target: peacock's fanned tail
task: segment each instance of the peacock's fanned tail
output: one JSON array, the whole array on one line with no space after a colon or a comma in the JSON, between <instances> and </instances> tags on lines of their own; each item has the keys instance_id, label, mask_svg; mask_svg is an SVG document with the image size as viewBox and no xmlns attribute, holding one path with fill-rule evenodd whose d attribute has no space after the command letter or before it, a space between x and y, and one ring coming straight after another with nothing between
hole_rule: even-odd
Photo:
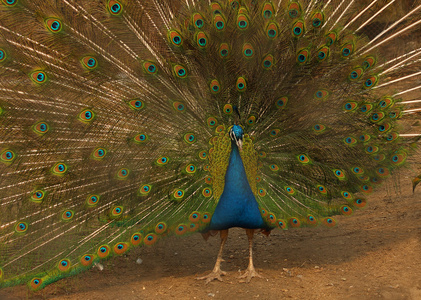
<instances>
[{"instance_id":1,"label":"peacock's fanned tail","mask_svg":"<svg viewBox=\"0 0 421 300\"><path fill-rule=\"evenodd\" d=\"M350 215L355 209L365 206L367 196L399 167L404 165L410 150L408 139L400 134L406 129L398 122L405 113L401 98L420 87L407 82L419 74L411 68L419 65L420 49L407 49L382 57L379 52L398 37L419 28L420 6L416 6L372 40L360 35L362 29L385 5L373 4L367 9L354 1L336 0L318 1L154 0L0 0L0 11L0 287L26 283L34 290L91 267L98 261L122 254L135 246L149 246L169 235L183 236L195 232L206 232L224 186L224 180L231 148L229 129L234 124L242 124L245 134L241 155L248 179L267 227L335 226L334 214ZM398 91L393 88L402 82L405 87Z\"/></svg>"}]
</instances>

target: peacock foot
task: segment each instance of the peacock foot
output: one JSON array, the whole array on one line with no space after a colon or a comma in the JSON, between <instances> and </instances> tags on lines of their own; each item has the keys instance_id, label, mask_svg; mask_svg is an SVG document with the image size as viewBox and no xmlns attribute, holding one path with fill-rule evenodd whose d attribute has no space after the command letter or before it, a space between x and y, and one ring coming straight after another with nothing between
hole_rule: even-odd
<instances>
[{"instance_id":1,"label":"peacock foot","mask_svg":"<svg viewBox=\"0 0 421 300\"><path fill-rule=\"evenodd\" d=\"M220 277L226 275L226 272L221 270L221 269L214 270L216 269L214 269L211 273L205 276L201 277L198 277L195 279L200 280L205 280L206 285L207 284L212 281L214 280L218 280L222 282L224 280Z\"/></svg>"},{"instance_id":2,"label":"peacock foot","mask_svg":"<svg viewBox=\"0 0 421 300\"><path fill-rule=\"evenodd\" d=\"M264 278L264 277L257 272L254 268L248 268L243 275L239 276L240 279L245 278L242 280L239 281L241 282L245 282L249 283L253 277Z\"/></svg>"}]
</instances>

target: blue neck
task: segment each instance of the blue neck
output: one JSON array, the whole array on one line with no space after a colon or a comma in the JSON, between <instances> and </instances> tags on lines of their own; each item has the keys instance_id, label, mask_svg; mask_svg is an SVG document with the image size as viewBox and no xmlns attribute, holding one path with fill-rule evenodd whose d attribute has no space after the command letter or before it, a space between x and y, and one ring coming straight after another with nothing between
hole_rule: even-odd
<instances>
[{"instance_id":1,"label":"blue neck","mask_svg":"<svg viewBox=\"0 0 421 300\"><path fill-rule=\"evenodd\" d=\"M220 198L210 223L210 230L218 230L227 229L233 227L239 227L253 229L264 228L266 227L261 216L258 206L248 181L243 163L236 143L232 142L232 148L229 160L229 163L225 177L225 183L224 190Z\"/></svg>"}]
</instances>

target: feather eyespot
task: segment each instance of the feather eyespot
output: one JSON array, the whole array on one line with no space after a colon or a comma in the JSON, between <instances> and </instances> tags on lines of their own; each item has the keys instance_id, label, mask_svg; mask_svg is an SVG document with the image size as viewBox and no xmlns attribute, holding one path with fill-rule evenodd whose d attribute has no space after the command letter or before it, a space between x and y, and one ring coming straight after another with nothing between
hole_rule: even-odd
<instances>
[{"instance_id":1,"label":"feather eyespot","mask_svg":"<svg viewBox=\"0 0 421 300\"><path fill-rule=\"evenodd\" d=\"M134 137L134 141L139 144L146 142L149 139L148 135L144 134L145 133L141 133L139 134Z\"/></svg>"},{"instance_id":2,"label":"feather eyespot","mask_svg":"<svg viewBox=\"0 0 421 300\"><path fill-rule=\"evenodd\" d=\"M266 70L270 70L272 67L274 63L274 59L272 55L268 54L270 55L267 55L264 59L262 63L263 68Z\"/></svg>"},{"instance_id":3,"label":"feather eyespot","mask_svg":"<svg viewBox=\"0 0 421 300\"><path fill-rule=\"evenodd\" d=\"M233 108L231 104L226 104L223 109L224 113L228 115L231 115L233 111Z\"/></svg>"},{"instance_id":4,"label":"feather eyespot","mask_svg":"<svg viewBox=\"0 0 421 300\"><path fill-rule=\"evenodd\" d=\"M297 59L296 59L298 64L303 65L307 63L309 58L310 52L307 48L300 50L297 55Z\"/></svg>"},{"instance_id":5,"label":"feather eyespot","mask_svg":"<svg viewBox=\"0 0 421 300\"><path fill-rule=\"evenodd\" d=\"M294 195L295 194L295 190L291 187L288 186L284 188L287 193L291 195Z\"/></svg>"},{"instance_id":6,"label":"feather eyespot","mask_svg":"<svg viewBox=\"0 0 421 300\"><path fill-rule=\"evenodd\" d=\"M367 70L371 68L375 65L376 61L375 57L371 56L367 56L365 60L362 65L364 70Z\"/></svg>"},{"instance_id":7,"label":"feather eyespot","mask_svg":"<svg viewBox=\"0 0 421 300\"><path fill-rule=\"evenodd\" d=\"M376 172L378 176L383 177L388 177L390 174L390 172L388 168L384 167L381 167L377 169Z\"/></svg>"},{"instance_id":8,"label":"feather eyespot","mask_svg":"<svg viewBox=\"0 0 421 300\"><path fill-rule=\"evenodd\" d=\"M327 194L327 190L325 186L321 185L317 185L317 188L318 192L322 194L322 195L326 195Z\"/></svg>"},{"instance_id":9,"label":"feather eyespot","mask_svg":"<svg viewBox=\"0 0 421 300\"><path fill-rule=\"evenodd\" d=\"M243 77L239 77L237 80L236 87L238 92L243 92L245 91L247 87L245 78Z\"/></svg>"},{"instance_id":10,"label":"feather eyespot","mask_svg":"<svg viewBox=\"0 0 421 300\"><path fill-rule=\"evenodd\" d=\"M371 138L371 136L367 134L364 134L360 135L358 139L359 139L359 141L364 143L369 141Z\"/></svg>"},{"instance_id":11,"label":"feather eyespot","mask_svg":"<svg viewBox=\"0 0 421 300\"><path fill-rule=\"evenodd\" d=\"M368 113L372 110L374 106L370 104L365 104L361 106L360 111L363 113Z\"/></svg>"},{"instance_id":12,"label":"feather eyespot","mask_svg":"<svg viewBox=\"0 0 421 300\"><path fill-rule=\"evenodd\" d=\"M183 41L183 39L179 32L178 32L175 30L170 30L168 33L168 37L170 41L173 45L178 47L182 45Z\"/></svg>"},{"instance_id":13,"label":"feather eyespot","mask_svg":"<svg viewBox=\"0 0 421 300\"><path fill-rule=\"evenodd\" d=\"M212 190L209 188L204 188L202 192L202 194L203 196L208 198L209 197L212 195Z\"/></svg>"},{"instance_id":14,"label":"feather eyespot","mask_svg":"<svg viewBox=\"0 0 421 300\"><path fill-rule=\"evenodd\" d=\"M269 2L265 2L262 9L262 14L263 18L267 20L272 18L272 17L274 14L274 9L273 5Z\"/></svg>"},{"instance_id":15,"label":"feather eyespot","mask_svg":"<svg viewBox=\"0 0 421 300\"><path fill-rule=\"evenodd\" d=\"M370 185L362 185L360 188L361 192L365 193L367 194L372 193L373 189Z\"/></svg>"},{"instance_id":16,"label":"feather eyespot","mask_svg":"<svg viewBox=\"0 0 421 300\"><path fill-rule=\"evenodd\" d=\"M269 39L275 39L278 35L278 28L277 24L272 22L273 23L269 23L266 29L266 34Z\"/></svg>"},{"instance_id":17,"label":"feather eyespot","mask_svg":"<svg viewBox=\"0 0 421 300\"><path fill-rule=\"evenodd\" d=\"M121 168L117 173L117 178L120 179L127 179L130 173L130 170L126 168Z\"/></svg>"},{"instance_id":18,"label":"feather eyespot","mask_svg":"<svg viewBox=\"0 0 421 300\"><path fill-rule=\"evenodd\" d=\"M336 42L338 35L337 37L337 33L332 31L333 32L329 32L326 37L326 44L327 46L331 46L334 42Z\"/></svg>"},{"instance_id":19,"label":"feather eyespot","mask_svg":"<svg viewBox=\"0 0 421 300\"><path fill-rule=\"evenodd\" d=\"M365 207L366 205L366 200L362 198L358 198L354 200L354 205L360 208Z\"/></svg>"},{"instance_id":20,"label":"feather eyespot","mask_svg":"<svg viewBox=\"0 0 421 300\"><path fill-rule=\"evenodd\" d=\"M279 219L278 221L277 219L277 226L281 229L286 229L287 223L283 220Z\"/></svg>"},{"instance_id":21,"label":"feather eyespot","mask_svg":"<svg viewBox=\"0 0 421 300\"><path fill-rule=\"evenodd\" d=\"M47 76L45 72L43 71L35 71L30 74L30 75L31 80L35 83L38 84L42 84L46 82L47 80Z\"/></svg>"},{"instance_id":22,"label":"feather eyespot","mask_svg":"<svg viewBox=\"0 0 421 300\"><path fill-rule=\"evenodd\" d=\"M342 170L336 169L334 170L333 171L334 175L339 179L341 180L345 180L346 178L345 174Z\"/></svg>"},{"instance_id":23,"label":"feather eyespot","mask_svg":"<svg viewBox=\"0 0 421 300\"><path fill-rule=\"evenodd\" d=\"M18 0L2 0L2 1L6 6L11 7L15 6L18 2ZM1 272L0 274L1 275ZM1 276L0 277L1 279Z\"/></svg>"},{"instance_id":24,"label":"feather eyespot","mask_svg":"<svg viewBox=\"0 0 421 300\"><path fill-rule=\"evenodd\" d=\"M211 214L206 212L204 214L203 212L202 219L202 223L209 223L211 220Z\"/></svg>"},{"instance_id":25,"label":"feather eyespot","mask_svg":"<svg viewBox=\"0 0 421 300\"><path fill-rule=\"evenodd\" d=\"M252 58L254 55L254 50L251 44L247 43L243 45L243 50L242 52L245 58Z\"/></svg>"},{"instance_id":26,"label":"feather eyespot","mask_svg":"<svg viewBox=\"0 0 421 300\"><path fill-rule=\"evenodd\" d=\"M187 77L187 71L183 66L179 65L175 65L174 67L174 71L177 77L179 78L183 78Z\"/></svg>"},{"instance_id":27,"label":"feather eyespot","mask_svg":"<svg viewBox=\"0 0 421 300\"><path fill-rule=\"evenodd\" d=\"M318 225L317 224L317 219L312 215L308 215L307 218L307 224L311 225L312 226Z\"/></svg>"},{"instance_id":28,"label":"feather eyespot","mask_svg":"<svg viewBox=\"0 0 421 300\"><path fill-rule=\"evenodd\" d=\"M205 182L208 184L212 184L213 180L212 181L212 177L208 176L205 177Z\"/></svg>"},{"instance_id":29,"label":"feather eyespot","mask_svg":"<svg viewBox=\"0 0 421 300\"><path fill-rule=\"evenodd\" d=\"M213 24L214 22L214 27L215 27L217 31L221 31L225 29L225 21L223 17L220 14L216 14L214 17Z\"/></svg>"},{"instance_id":30,"label":"feather eyespot","mask_svg":"<svg viewBox=\"0 0 421 300\"><path fill-rule=\"evenodd\" d=\"M221 88L220 89L220 85L218 81L218 80L215 79L211 81L210 85L210 89L212 94L217 94L219 93Z\"/></svg>"},{"instance_id":31,"label":"feather eyespot","mask_svg":"<svg viewBox=\"0 0 421 300\"><path fill-rule=\"evenodd\" d=\"M178 101L173 103L173 108L178 112L184 112L186 108L186 106L181 102Z\"/></svg>"},{"instance_id":32,"label":"feather eyespot","mask_svg":"<svg viewBox=\"0 0 421 300\"><path fill-rule=\"evenodd\" d=\"M61 259L57 265L57 269L58 267L59 271L64 272L68 271L70 269L71 265L70 260L66 259L62 259L62 261Z\"/></svg>"},{"instance_id":33,"label":"feather eyespot","mask_svg":"<svg viewBox=\"0 0 421 300\"><path fill-rule=\"evenodd\" d=\"M82 256L80 260L81 264L85 267L88 267L92 265L94 261L94 257L92 255L86 254Z\"/></svg>"},{"instance_id":34,"label":"feather eyespot","mask_svg":"<svg viewBox=\"0 0 421 300\"><path fill-rule=\"evenodd\" d=\"M250 116L247 120L247 124L251 126L254 125L255 125L256 119L256 117L254 116Z\"/></svg>"},{"instance_id":35,"label":"feather eyespot","mask_svg":"<svg viewBox=\"0 0 421 300\"><path fill-rule=\"evenodd\" d=\"M346 191L341 191L341 193L342 197L348 200L352 199L353 197L351 193Z\"/></svg>"},{"instance_id":36,"label":"feather eyespot","mask_svg":"<svg viewBox=\"0 0 421 300\"><path fill-rule=\"evenodd\" d=\"M267 193L265 189L261 188L259 189L258 190L258 194L261 198L262 197L266 196Z\"/></svg>"},{"instance_id":37,"label":"feather eyespot","mask_svg":"<svg viewBox=\"0 0 421 300\"><path fill-rule=\"evenodd\" d=\"M141 186L140 190L140 194L144 196L149 194L151 192L152 188L152 186L147 184L142 186Z\"/></svg>"},{"instance_id":38,"label":"feather eyespot","mask_svg":"<svg viewBox=\"0 0 421 300\"><path fill-rule=\"evenodd\" d=\"M162 156L156 160L156 164L159 166L163 166L167 164L169 164L167 163L171 160L166 156Z\"/></svg>"},{"instance_id":39,"label":"feather eyespot","mask_svg":"<svg viewBox=\"0 0 421 300\"><path fill-rule=\"evenodd\" d=\"M205 33L203 32L198 32L196 36L196 42L199 48L203 48L202 49L206 47L208 43L208 39Z\"/></svg>"},{"instance_id":40,"label":"feather eyespot","mask_svg":"<svg viewBox=\"0 0 421 300\"><path fill-rule=\"evenodd\" d=\"M158 236L156 234L152 233L151 233L147 235L146 235L144 239L144 244L150 246L156 243L158 239Z\"/></svg>"},{"instance_id":41,"label":"feather eyespot","mask_svg":"<svg viewBox=\"0 0 421 300\"><path fill-rule=\"evenodd\" d=\"M223 43L220 45L219 52L219 56L222 58L227 58L229 55L229 47L227 43Z\"/></svg>"},{"instance_id":42,"label":"feather eyespot","mask_svg":"<svg viewBox=\"0 0 421 300\"><path fill-rule=\"evenodd\" d=\"M174 191L172 195L174 201L178 202L182 200L184 198L185 194L184 190L180 189L178 189Z\"/></svg>"},{"instance_id":43,"label":"feather eyespot","mask_svg":"<svg viewBox=\"0 0 421 300\"><path fill-rule=\"evenodd\" d=\"M336 225L336 221L332 218L328 217L329 218L325 218L322 220L322 224L328 227L334 227Z\"/></svg>"},{"instance_id":44,"label":"feather eyespot","mask_svg":"<svg viewBox=\"0 0 421 300\"><path fill-rule=\"evenodd\" d=\"M67 210L62 213L61 218L64 221L70 221L74 216L74 212L71 210Z\"/></svg>"},{"instance_id":45,"label":"feather eyespot","mask_svg":"<svg viewBox=\"0 0 421 300\"><path fill-rule=\"evenodd\" d=\"M293 19L297 18L301 16L301 7L299 3L294 1L295 2L290 3L288 9L288 13L289 17Z\"/></svg>"},{"instance_id":46,"label":"feather eyespot","mask_svg":"<svg viewBox=\"0 0 421 300\"><path fill-rule=\"evenodd\" d=\"M88 206L92 207L98 204L100 199L100 196L98 195L92 194L94 195L89 195L87 198L86 202Z\"/></svg>"},{"instance_id":47,"label":"feather eyespot","mask_svg":"<svg viewBox=\"0 0 421 300\"><path fill-rule=\"evenodd\" d=\"M384 119L385 115L383 112L379 112L377 113L373 113L370 118L370 121L374 123L376 123Z\"/></svg>"},{"instance_id":48,"label":"feather eyespot","mask_svg":"<svg viewBox=\"0 0 421 300\"><path fill-rule=\"evenodd\" d=\"M120 217L123 213L124 210L122 206L118 206L114 207L111 211L111 217L114 218Z\"/></svg>"},{"instance_id":49,"label":"feather eyespot","mask_svg":"<svg viewBox=\"0 0 421 300\"><path fill-rule=\"evenodd\" d=\"M78 118L81 122L88 123L94 120L95 116L95 114L92 110L88 109L85 109L79 114Z\"/></svg>"},{"instance_id":50,"label":"feather eyespot","mask_svg":"<svg viewBox=\"0 0 421 300\"><path fill-rule=\"evenodd\" d=\"M344 139L344 143L349 146L354 146L357 142L357 140L353 137L347 137Z\"/></svg>"},{"instance_id":51,"label":"feather eyespot","mask_svg":"<svg viewBox=\"0 0 421 300\"><path fill-rule=\"evenodd\" d=\"M324 20L324 16L321 12L317 12L313 14L312 19L312 26L315 28L320 28L323 24Z\"/></svg>"},{"instance_id":52,"label":"feather eyespot","mask_svg":"<svg viewBox=\"0 0 421 300\"><path fill-rule=\"evenodd\" d=\"M299 20L301 21L297 21L293 26L292 33L293 37L300 38L304 33L305 29L303 21Z\"/></svg>"},{"instance_id":53,"label":"feather eyespot","mask_svg":"<svg viewBox=\"0 0 421 300\"><path fill-rule=\"evenodd\" d=\"M184 224L179 224L176 229L175 231L176 235L179 235L180 236L186 233L187 231L187 226Z\"/></svg>"},{"instance_id":54,"label":"feather eyespot","mask_svg":"<svg viewBox=\"0 0 421 300\"><path fill-rule=\"evenodd\" d=\"M356 102L350 101L352 102L349 102L345 103L344 108L344 110L348 112L355 111L357 109L358 105Z\"/></svg>"},{"instance_id":55,"label":"feather eyespot","mask_svg":"<svg viewBox=\"0 0 421 300\"><path fill-rule=\"evenodd\" d=\"M45 24L48 30L53 33L57 33L61 31L62 29L62 23L59 19L55 18L48 18L45 20Z\"/></svg>"},{"instance_id":56,"label":"feather eyespot","mask_svg":"<svg viewBox=\"0 0 421 300\"><path fill-rule=\"evenodd\" d=\"M385 99L380 100L378 104L379 108L383 110L388 108L392 106L394 103L394 99L393 99L389 97L387 98L383 98Z\"/></svg>"},{"instance_id":57,"label":"feather eyespot","mask_svg":"<svg viewBox=\"0 0 421 300\"><path fill-rule=\"evenodd\" d=\"M385 123L378 126L378 131L381 133L385 133L387 132L392 128L390 124L389 123Z\"/></svg>"},{"instance_id":58,"label":"feather eyespot","mask_svg":"<svg viewBox=\"0 0 421 300\"><path fill-rule=\"evenodd\" d=\"M94 150L92 154L92 158L96 160L103 160L101 159L105 158L106 154L107 154L107 150L104 148L98 148Z\"/></svg>"},{"instance_id":59,"label":"feather eyespot","mask_svg":"<svg viewBox=\"0 0 421 300\"><path fill-rule=\"evenodd\" d=\"M387 142L392 142L398 139L399 138L399 134L397 133L393 132L388 134L387 134L385 138Z\"/></svg>"},{"instance_id":60,"label":"feather eyespot","mask_svg":"<svg viewBox=\"0 0 421 300\"><path fill-rule=\"evenodd\" d=\"M151 62L147 61L143 63L143 68L145 72L151 75L156 74L158 70L156 64L155 64Z\"/></svg>"},{"instance_id":61,"label":"feather eyespot","mask_svg":"<svg viewBox=\"0 0 421 300\"><path fill-rule=\"evenodd\" d=\"M349 44L345 44L341 49L341 51L342 57L346 58L350 56L353 53L354 49L354 44L352 43L347 43Z\"/></svg>"},{"instance_id":62,"label":"feather eyespot","mask_svg":"<svg viewBox=\"0 0 421 300\"><path fill-rule=\"evenodd\" d=\"M277 137L279 135L280 131L280 129L272 129L270 132L270 136L273 137Z\"/></svg>"},{"instance_id":63,"label":"feather eyespot","mask_svg":"<svg viewBox=\"0 0 421 300\"><path fill-rule=\"evenodd\" d=\"M296 218L290 218L289 221L289 225L293 228L299 228L301 226L301 222Z\"/></svg>"},{"instance_id":64,"label":"feather eyespot","mask_svg":"<svg viewBox=\"0 0 421 300\"><path fill-rule=\"evenodd\" d=\"M193 174L195 173L197 169L195 165L191 164L190 164L186 166L186 169L185 169L188 174Z\"/></svg>"},{"instance_id":65,"label":"feather eyespot","mask_svg":"<svg viewBox=\"0 0 421 300\"><path fill-rule=\"evenodd\" d=\"M141 244L142 240L142 235L139 233L134 233L131 238L131 244L134 246L139 246L137 245Z\"/></svg>"},{"instance_id":66,"label":"feather eyespot","mask_svg":"<svg viewBox=\"0 0 421 300\"><path fill-rule=\"evenodd\" d=\"M46 134L49 130L49 125L45 122L38 122L32 126L32 130L37 134L42 136L42 135Z\"/></svg>"},{"instance_id":67,"label":"feather eyespot","mask_svg":"<svg viewBox=\"0 0 421 300\"><path fill-rule=\"evenodd\" d=\"M25 233L28 229L28 224L25 222L19 222L15 225L14 229L16 233L21 234Z\"/></svg>"},{"instance_id":68,"label":"feather eyespot","mask_svg":"<svg viewBox=\"0 0 421 300\"><path fill-rule=\"evenodd\" d=\"M404 163L406 159L406 153L402 152L403 153L398 153L394 155L391 157L391 161L393 165L400 165Z\"/></svg>"},{"instance_id":69,"label":"feather eyespot","mask_svg":"<svg viewBox=\"0 0 421 300\"><path fill-rule=\"evenodd\" d=\"M90 56L86 56L81 59L81 62L84 68L86 68L88 70L93 70L98 66L98 62L97 61L94 57Z\"/></svg>"},{"instance_id":70,"label":"feather eyespot","mask_svg":"<svg viewBox=\"0 0 421 300\"><path fill-rule=\"evenodd\" d=\"M203 160L207 159L208 156L206 151L202 151L200 152L199 153L199 158Z\"/></svg>"},{"instance_id":71,"label":"feather eyespot","mask_svg":"<svg viewBox=\"0 0 421 300\"><path fill-rule=\"evenodd\" d=\"M321 124L317 124L312 127L312 128L315 133L321 133L325 131L326 129L327 128L323 125Z\"/></svg>"},{"instance_id":72,"label":"feather eyespot","mask_svg":"<svg viewBox=\"0 0 421 300\"><path fill-rule=\"evenodd\" d=\"M345 205L344 205L342 206L341 206L340 210L343 215L350 215L354 212L353 211L349 206Z\"/></svg>"},{"instance_id":73,"label":"feather eyespot","mask_svg":"<svg viewBox=\"0 0 421 300\"><path fill-rule=\"evenodd\" d=\"M314 95L315 99L318 100L324 101L325 100L328 98L330 93L326 90L322 89L321 90L317 90Z\"/></svg>"},{"instance_id":74,"label":"feather eyespot","mask_svg":"<svg viewBox=\"0 0 421 300\"><path fill-rule=\"evenodd\" d=\"M196 136L192 133L188 133L184 135L184 141L189 144L192 144L196 142Z\"/></svg>"},{"instance_id":75,"label":"feather eyespot","mask_svg":"<svg viewBox=\"0 0 421 300\"><path fill-rule=\"evenodd\" d=\"M106 258L110 255L110 251L111 251L109 246L107 245L103 245L98 248L97 253L98 257L102 259Z\"/></svg>"},{"instance_id":76,"label":"feather eyespot","mask_svg":"<svg viewBox=\"0 0 421 300\"><path fill-rule=\"evenodd\" d=\"M5 61L5 60L7 57L7 55L4 49L0 48L0 63L4 61Z\"/></svg>"},{"instance_id":77,"label":"feather eyespot","mask_svg":"<svg viewBox=\"0 0 421 300\"><path fill-rule=\"evenodd\" d=\"M366 80L364 84L364 87L368 89L368 88L372 88L373 87L377 84L378 80L378 77L376 76L372 76Z\"/></svg>"},{"instance_id":78,"label":"feather eyespot","mask_svg":"<svg viewBox=\"0 0 421 300\"><path fill-rule=\"evenodd\" d=\"M166 223L162 222L159 222L155 227L155 232L158 234L162 234L167 230L167 226Z\"/></svg>"},{"instance_id":79,"label":"feather eyespot","mask_svg":"<svg viewBox=\"0 0 421 300\"><path fill-rule=\"evenodd\" d=\"M351 168L352 173L356 175L360 175L364 174L364 170L360 167L355 167Z\"/></svg>"},{"instance_id":80,"label":"feather eyespot","mask_svg":"<svg viewBox=\"0 0 421 300\"><path fill-rule=\"evenodd\" d=\"M279 167L275 164L271 164L273 165L270 165L270 169L275 172L279 171Z\"/></svg>"},{"instance_id":81,"label":"feather eyespot","mask_svg":"<svg viewBox=\"0 0 421 300\"><path fill-rule=\"evenodd\" d=\"M31 201L37 203L41 203L43 200L45 196L45 192L42 190L34 190L36 191L32 192L31 199Z\"/></svg>"},{"instance_id":82,"label":"feather eyespot","mask_svg":"<svg viewBox=\"0 0 421 300\"><path fill-rule=\"evenodd\" d=\"M130 100L129 103L128 102L130 108L134 110L140 110L144 108L144 102L142 100L138 99L132 99L134 100Z\"/></svg>"},{"instance_id":83,"label":"feather eyespot","mask_svg":"<svg viewBox=\"0 0 421 300\"><path fill-rule=\"evenodd\" d=\"M354 81L360 79L363 73L363 69L361 68L357 68L353 70L350 73L348 78L352 81Z\"/></svg>"},{"instance_id":84,"label":"feather eyespot","mask_svg":"<svg viewBox=\"0 0 421 300\"><path fill-rule=\"evenodd\" d=\"M120 2L115 0L109 0L108 3L107 7L109 11L112 15L118 15L122 13L123 8Z\"/></svg>"},{"instance_id":85,"label":"feather eyespot","mask_svg":"<svg viewBox=\"0 0 421 300\"><path fill-rule=\"evenodd\" d=\"M201 29L205 24L205 22L201 14L197 13L196 12L193 16L193 22L194 26L198 29Z\"/></svg>"},{"instance_id":86,"label":"feather eyespot","mask_svg":"<svg viewBox=\"0 0 421 300\"><path fill-rule=\"evenodd\" d=\"M16 157L16 156L15 152L9 149L7 149L2 151L0 157L2 162L8 164L14 161Z\"/></svg>"},{"instance_id":87,"label":"feather eyespot","mask_svg":"<svg viewBox=\"0 0 421 300\"><path fill-rule=\"evenodd\" d=\"M239 14L237 18L237 25L238 29L242 30L246 30L249 26L249 21L246 15L242 14Z\"/></svg>"},{"instance_id":88,"label":"feather eyespot","mask_svg":"<svg viewBox=\"0 0 421 300\"><path fill-rule=\"evenodd\" d=\"M189 217L189 221L195 223L199 222L201 219L201 214L199 212L195 211L191 213Z\"/></svg>"},{"instance_id":89,"label":"feather eyespot","mask_svg":"<svg viewBox=\"0 0 421 300\"><path fill-rule=\"evenodd\" d=\"M39 278L33 278L29 283L30 288L35 291L40 290L43 285L43 280Z\"/></svg>"},{"instance_id":90,"label":"feather eyespot","mask_svg":"<svg viewBox=\"0 0 421 300\"><path fill-rule=\"evenodd\" d=\"M310 158L306 155L304 154L300 154L302 155L297 156L298 161L301 163L307 165L305 164L310 164L311 162Z\"/></svg>"},{"instance_id":91,"label":"feather eyespot","mask_svg":"<svg viewBox=\"0 0 421 300\"><path fill-rule=\"evenodd\" d=\"M64 175L68 170L68 168L66 164L62 163L57 163L53 166L52 171L54 175Z\"/></svg>"},{"instance_id":92,"label":"feather eyespot","mask_svg":"<svg viewBox=\"0 0 421 300\"><path fill-rule=\"evenodd\" d=\"M212 117L209 117L207 120L207 125L211 128L215 128L213 127L217 126L217 122L216 118Z\"/></svg>"},{"instance_id":93,"label":"feather eyespot","mask_svg":"<svg viewBox=\"0 0 421 300\"><path fill-rule=\"evenodd\" d=\"M329 47L325 46L324 46L318 50L317 58L319 62L326 60L328 58L330 51Z\"/></svg>"}]
</instances>

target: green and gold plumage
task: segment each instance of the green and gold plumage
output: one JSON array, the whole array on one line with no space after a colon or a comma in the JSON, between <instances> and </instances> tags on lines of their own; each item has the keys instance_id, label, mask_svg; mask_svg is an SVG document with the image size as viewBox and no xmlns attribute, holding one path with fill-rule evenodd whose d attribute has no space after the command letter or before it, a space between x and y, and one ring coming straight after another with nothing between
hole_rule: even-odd
<instances>
[{"instance_id":1,"label":"green and gold plumage","mask_svg":"<svg viewBox=\"0 0 421 300\"><path fill-rule=\"evenodd\" d=\"M169 235L185 236L195 232L205 233L213 229L212 218L219 203L231 200L223 194L238 187L225 185L235 150L239 152L244 172L242 183L247 182L251 191L248 195L257 203L262 223L258 228L269 230L322 225L335 226L334 214L348 215L365 205L371 192L405 163L412 151L403 121L408 92L419 87L411 79L419 74L410 68L419 66L419 49L408 47L389 54L382 49L402 35L419 29L419 7L417 3L394 24L371 40L359 28L386 4L379 4L366 11L362 4L339 0L330 1L174 0L0 0L0 287L26 283L36 291L52 282L88 269L98 262L125 253L133 247L150 246ZM244 134L234 137L232 133L240 127ZM394 83L403 83L399 90L394 90Z\"/></svg>"}]
</instances>

